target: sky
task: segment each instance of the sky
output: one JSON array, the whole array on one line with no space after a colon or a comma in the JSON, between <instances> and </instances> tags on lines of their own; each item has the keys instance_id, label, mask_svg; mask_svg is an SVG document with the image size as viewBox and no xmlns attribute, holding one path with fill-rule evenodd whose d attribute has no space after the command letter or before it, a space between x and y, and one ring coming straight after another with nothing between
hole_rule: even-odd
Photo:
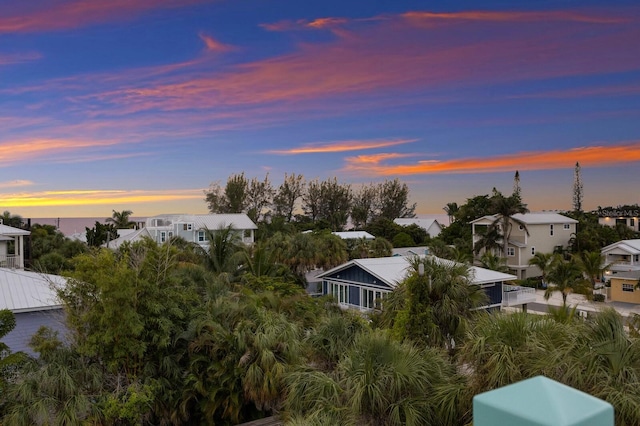
<instances>
[{"instance_id":1,"label":"sky","mask_svg":"<svg viewBox=\"0 0 640 426\"><path fill-rule=\"evenodd\" d=\"M0 0L0 210L27 217L110 217L112 210L132 210L138 217L167 213L207 213L204 192L213 182L224 185L229 175L244 173L247 178L269 179L276 188L287 174L302 174L308 180L333 178L354 188L397 178L408 185L418 214L439 213L449 201L461 204L474 195L489 194L493 188L511 194L515 170L519 170L523 200L531 210L571 209L575 163L580 162L585 209L639 203L637 178L640 166L640 5L635 1L509 1L253 0L31 0L27 2Z\"/></svg>"}]
</instances>

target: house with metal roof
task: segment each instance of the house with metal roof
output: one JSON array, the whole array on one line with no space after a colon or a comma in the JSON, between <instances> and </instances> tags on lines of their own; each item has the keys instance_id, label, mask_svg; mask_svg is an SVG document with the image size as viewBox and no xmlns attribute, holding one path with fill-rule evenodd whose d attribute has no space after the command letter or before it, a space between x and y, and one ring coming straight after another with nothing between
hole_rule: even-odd
<instances>
[{"instance_id":1,"label":"house with metal roof","mask_svg":"<svg viewBox=\"0 0 640 426\"><path fill-rule=\"evenodd\" d=\"M514 214L509 223L509 227L506 231L508 241L506 257L507 265L513 273L517 275L519 279L541 275L541 271L537 267L528 265L529 260L534 256L536 252L549 253L568 248L570 240L575 234L578 221L557 213L544 212L538 213ZM472 221L472 240L474 248L482 238L484 234L492 224L496 224L501 235L505 235L501 221L497 215L488 215ZM494 254L503 256L501 249L495 249ZM485 250L481 250L478 256L483 254ZM502 240L498 244L502 247Z\"/></svg>"},{"instance_id":2,"label":"house with metal roof","mask_svg":"<svg viewBox=\"0 0 640 426\"><path fill-rule=\"evenodd\" d=\"M101 246L113 249L118 249L122 244L127 243L132 243L141 240L145 238L152 238L147 228L143 228L139 229L117 229L118 237L114 240L108 241Z\"/></svg>"},{"instance_id":3,"label":"house with metal roof","mask_svg":"<svg viewBox=\"0 0 640 426\"><path fill-rule=\"evenodd\" d=\"M145 226L149 234L157 243L161 244L167 241L174 236L183 238L187 241L196 243L205 248L208 247L208 243L206 230L210 230L214 231L231 226L238 234L242 242L246 244L252 244L255 240L255 232L257 228L256 224L245 214L212 214L202 215L171 214L167 215L160 215L147 218Z\"/></svg>"},{"instance_id":4,"label":"house with metal roof","mask_svg":"<svg viewBox=\"0 0 640 426\"><path fill-rule=\"evenodd\" d=\"M0 220L0 267L15 268L24 269L24 237L31 235L29 231L2 224Z\"/></svg>"},{"instance_id":5,"label":"house with metal roof","mask_svg":"<svg viewBox=\"0 0 640 426\"><path fill-rule=\"evenodd\" d=\"M63 322L64 316L61 301L57 298L56 290L66 284L66 278L57 275L43 274L17 269L0 268L0 309L7 309L14 313L16 321L16 327L2 339L13 352L20 351L31 353L28 343L41 326L47 326L59 332L62 339L66 329Z\"/></svg>"},{"instance_id":6,"label":"house with metal roof","mask_svg":"<svg viewBox=\"0 0 640 426\"><path fill-rule=\"evenodd\" d=\"M337 231L331 233L337 236L344 240L358 240L360 239L371 240L375 239L375 236L365 231Z\"/></svg>"},{"instance_id":7,"label":"house with metal roof","mask_svg":"<svg viewBox=\"0 0 640 426\"><path fill-rule=\"evenodd\" d=\"M442 226L438 219L431 217L417 217L413 218L398 218L394 219L394 223L401 226L408 226L414 224L424 229L431 238L437 237L442 230Z\"/></svg>"},{"instance_id":8,"label":"house with metal roof","mask_svg":"<svg viewBox=\"0 0 640 426\"><path fill-rule=\"evenodd\" d=\"M317 278L322 280L322 293L326 295L333 295L340 306L365 311L375 310L377 304L396 288L398 284L405 280L412 271L411 264L412 256L393 256L378 258L355 259L320 274ZM503 284L517 278L513 275L472 266L470 270L472 284L479 285L485 292L490 300L486 308L498 308L502 307L503 291ZM431 257L445 263L454 261L436 258ZM533 301L521 299L523 304Z\"/></svg>"},{"instance_id":9,"label":"house with metal roof","mask_svg":"<svg viewBox=\"0 0 640 426\"><path fill-rule=\"evenodd\" d=\"M609 271L612 275L621 272L636 271L640 271L640 239L632 239L630 240L622 240L607 246L601 249L601 253L605 259L605 264L609 265Z\"/></svg>"}]
</instances>

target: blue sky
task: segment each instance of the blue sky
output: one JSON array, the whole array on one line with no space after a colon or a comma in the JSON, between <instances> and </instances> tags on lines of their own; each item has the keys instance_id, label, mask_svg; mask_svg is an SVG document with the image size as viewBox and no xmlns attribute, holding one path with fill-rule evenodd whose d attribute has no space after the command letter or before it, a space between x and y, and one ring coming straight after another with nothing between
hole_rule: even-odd
<instances>
[{"instance_id":1,"label":"blue sky","mask_svg":"<svg viewBox=\"0 0 640 426\"><path fill-rule=\"evenodd\" d=\"M246 0L114 0L107 2L64 0L0 2L0 209L27 217L109 216L112 210L132 209L137 217L170 212L205 213L203 191L213 182L225 183L228 175L244 172L247 177L269 178L276 187L287 173L303 174L307 179L335 177L357 189L360 184L398 178L408 183L419 213L440 213L446 203L490 192L493 187L510 193L514 172L519 169L524 200L531 210L571 208L574 163L581 162L586 208L639 202L636 179L640 157L640 10L633 2L573 1L504 2L425 2Z\"/></svg>"}]
</instances>

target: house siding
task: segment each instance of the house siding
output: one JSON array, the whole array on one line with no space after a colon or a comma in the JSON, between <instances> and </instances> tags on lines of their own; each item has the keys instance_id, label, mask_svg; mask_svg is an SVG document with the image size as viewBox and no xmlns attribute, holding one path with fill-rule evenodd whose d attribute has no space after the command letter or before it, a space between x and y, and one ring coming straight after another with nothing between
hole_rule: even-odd
<instances>
[{"instance_id":1,"label":"house siding","mask_svg":"<svg viewBox=\"0 0 640 426\"><path fill-rule=\"evenodd\" d=\"M12 352L22 351L31 355L35 355L33 351L28 345L32 337L42 326L46 326L58 332L58 338L63 341L67 330L64 324L64 313L62 309L52 309L50 310L37 311L31 312L15 313L16 327L3 338L3 342L8 345Z\"/></svg>"},{"instance_id":2,"label":"house siding","mask_svg":"<svg viewBox=\"0 0 640 426\"><path fill-rule=\"evenodd\" d=\"M610 295L611 301L620 302L632 303L636 304L640 304L640 289L635 288L638 284L638 279L628 278L620 278L613 276L610 279L611 291ZM626 284L625 287L629 286L633 286L634 290L632 291L623 291L623 284Z\"/></svg>"}]
</instances>

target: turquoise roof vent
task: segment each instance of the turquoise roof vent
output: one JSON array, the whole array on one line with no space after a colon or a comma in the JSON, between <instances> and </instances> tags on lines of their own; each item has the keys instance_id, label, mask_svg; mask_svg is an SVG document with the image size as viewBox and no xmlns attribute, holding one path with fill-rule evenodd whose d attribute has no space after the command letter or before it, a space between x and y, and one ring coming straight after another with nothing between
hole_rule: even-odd
<instances>
[{"instance_id":1,"label":"turquoise roof vent","mask_svg":"<svg viewBox=\"0 0 640 426\"><path fill-rule=\"evenodd\" d=\"M511 425L518 426L614 426L614 411L612 405L604 401L560 383L542 376L539 376L477 395L473 398L473 426L507 426Z\"/></svg>"}]
</instances>

